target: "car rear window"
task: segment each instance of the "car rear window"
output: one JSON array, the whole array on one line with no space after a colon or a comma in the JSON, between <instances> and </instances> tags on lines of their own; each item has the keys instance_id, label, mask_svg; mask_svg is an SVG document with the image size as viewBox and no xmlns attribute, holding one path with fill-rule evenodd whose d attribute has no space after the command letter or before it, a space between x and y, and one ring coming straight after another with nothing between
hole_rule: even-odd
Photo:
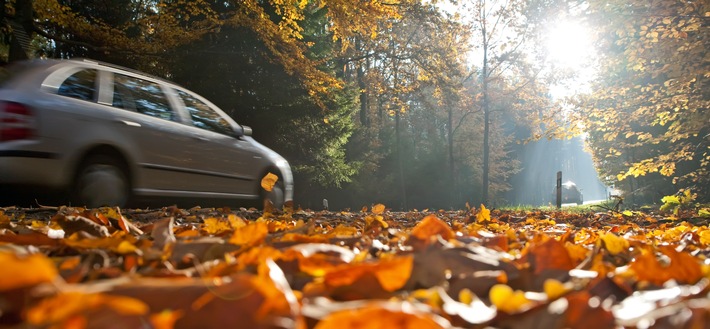
<instances>
[{"instance_id":1,"label":"car rear window","mask_svg":"<svg viewBox=\"0 0 710 329\"><path fill-rule=\"evenodd\" d=\"M95 69L84 69L73 74L63 81L58 90L58 94L64 96L75 98L88 101L93 101L95 98L95 94L96 88L95 84L97 73Z\"/></svg>"}]
</instances>

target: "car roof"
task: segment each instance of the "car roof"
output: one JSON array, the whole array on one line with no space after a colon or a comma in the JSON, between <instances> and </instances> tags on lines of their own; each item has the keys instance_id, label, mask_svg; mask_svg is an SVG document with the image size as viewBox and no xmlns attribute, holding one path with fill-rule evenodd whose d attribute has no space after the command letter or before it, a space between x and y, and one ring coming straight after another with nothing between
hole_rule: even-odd
<instances>
[{"instance_id":1,"label":"car roof","mask_svg":"<svg viewBox=\"0 0 710 329\"><path fill-rule=\"evenodd\" d=\"M185 89L184 87L179 85L174 82L165 79L145 72L130 68L106 62L85 58L60 59L44 58L40 58L38 59L32 59L14 62L9 63L6 67L6 72L10 72L10 76L13 71L18 72L30 72L30 74L37 74L51 70L56 66L69 67L73 66L78 67L87 67L99 69L105 68L109 68L123 71L158 81Z\"/></svg>"}]
</instances>

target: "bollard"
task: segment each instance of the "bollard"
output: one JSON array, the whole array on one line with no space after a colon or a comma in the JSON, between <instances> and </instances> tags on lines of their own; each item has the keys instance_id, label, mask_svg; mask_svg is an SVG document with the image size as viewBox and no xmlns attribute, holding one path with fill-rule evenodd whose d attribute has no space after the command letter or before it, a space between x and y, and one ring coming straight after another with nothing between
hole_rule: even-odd
<instances>
[{"instance_id":1,"label":"bollard","mask_svg":"<svg viewBox=\"0 0 710 329\"><path fill-rule=\"evenodd\" d=\"M562 186L561 188L562 182L562 172L558 170L557 174L556 189L556 205L558 209L560 209L562 204Z\"/></svg>"}]
</instances>

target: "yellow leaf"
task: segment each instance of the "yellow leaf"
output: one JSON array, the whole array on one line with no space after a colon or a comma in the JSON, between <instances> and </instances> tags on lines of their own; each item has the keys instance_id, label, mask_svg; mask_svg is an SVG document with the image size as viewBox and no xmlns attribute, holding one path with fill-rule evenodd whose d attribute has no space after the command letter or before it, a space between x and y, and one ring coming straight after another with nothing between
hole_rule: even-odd
<instances>
[{"instance_id":1,"label":"yellow leaf","mask_svg":"<svg viewBox=\"0 0 710 329\"><path fill-rule=\"evenodd\" d=\"M368 226L372 225L373 222L378 222L384 228L388 228L389 225L385 222L383 217L379 215L371 215L365 217L365 221Z\"/></svg>"},{"instance_id":2,"label":"yellow leaf","mask_svg":"<svg viewBox=\"0 0 710 329\"><path fill-rule=\"evenodd\" d=\"M702 244L706 246L710 245L710 230L708 229L704 229L698 233L700 239L699 239Z\"/></svg>"},{"instance_id":3,"label":"yellow leaf","mask_svg":"<svg viewBox=\"0 0 710 329\"><path fill-rule=\"evenodd\" d=\"M567 293L569 290L563 283L557 280L553 279L546 279L543 285L544 291L548 297L548 299L553 300L558 298Z\"/></svg>"},{"instance_id":4,"label":"yellow leaf","mask_svg":"<svg viewBox=\"0 0 710 329\"><path fill-rule=\"evenodd\" d=\"M475 296L472 291L467 288L463 288L459 293L459 301L464 304L470 305L473 301L475 297Z\"/></svg>"},{"instance_id":5,"label":"yellow leaf","mask_svg":"<svg viewBox=\"0 0 710 329\"><path fill-rule=\"evenodd\" d=\"M521 311L528 307L532 302L526 298L523 292L519 290L515 291L512 288L505 284L496 284L490 289L489 296L492 304L499 310L509 313L513 313Z\"/></svg>"},{"instance_id":6,"label":"yellow leaf","mask_svg":"<svg viewBox=\"0 0 710 329\"><path fill-rule=\"evenodd\" d=\"M262 178L261 185L263 189L269 192L270 192L274 189L273 188L278 180L278 176L272 173L268 173L267 175Z\"/></svg>"},{"instance_id":7,"label":"yellow leaf","mask_svg":"<svg viewBox=\"0 0 710 329\"><path fill-rule=\"evenodd\" d=\"M184 315L184 311L180 310L173 311L169 310L164 310L159 313L151 315L149 319L151 324L153 328L158 329L173 329L176 321Z\"/></svg>"},{"instance_id":8,"label":"yellow leaf","mask_svg":"<svg viewBox=\"0 0 710 329\"><path fill-rule=\"evenodd\" d=\"M227 221L214 217L210 217L205 219L202 227L203 231L211 235L216 235L231 230L232 228L229 221Z\"/></svg>"},{"instance_id":9,"label":"yellow leaf","mask_svg":"<svg viewBox=\"0 0 710 329\"><path fill-rule=\"evenodd\" d=\"M482 203L481 205L481 209L476 215L477 222L481 223L482 222L490 221L490 210L485 208L485 207Z\"/></svg>"},{"instance_id":10,"label":"yellow leaf","mask_svg":"<svg viewBox=\"0 0 710 329\"><path fill-rule=\"evenodd\" d=\"M613 255L623 252L629 248L629 242L621 237L619 237L612 233L608 232L600 235L600 239L604 242L607 250Z\"/></svg>"},{"instance_id":11,"label":"yellow leaf","mask_svg":"<svg viewBox=\"0 0 710 329\"><path fill-rule=\"evenodd\" d=\"M38 284L51 282L58 277L58 272L54 264L45 256L41 254L35 254L24 256L19 256L10 252L0 252L0 263L2 267L0 271L0 291L33 286Z\"/></svg>"}]
</instances>

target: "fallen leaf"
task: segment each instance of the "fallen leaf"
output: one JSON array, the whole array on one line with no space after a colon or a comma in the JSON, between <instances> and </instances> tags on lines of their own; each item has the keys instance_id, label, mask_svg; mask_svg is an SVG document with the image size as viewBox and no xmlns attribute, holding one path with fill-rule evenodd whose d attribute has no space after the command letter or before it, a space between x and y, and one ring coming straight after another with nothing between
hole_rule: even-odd
<instances>
[{"instance_id":1,"label":"fallen leaf","mask_svg":"<svg viewBox=\"0 0 710 329\"><path fill-rule=\"evenodd\" d=\"M489 297L491 302L497 309L507 313L516 313L524 310L531 306L532 302L526 298L524 292L518 290L514 290L509 286L505 284L495 284L490 290Z\"/></svg>"},{"instance_id":2,"label":"fallen leaf","mask_svg":"<svg viewBox=\"0 0 710 329\"><path fill-rule=\"evenodd\" d=\"M268 174L264 176L261 181L261 187L265 190L269 192L271 192L273 189L278 180L278 176L272 173L266 173Z\"/></svg>"},{"instance_id":3,"label":"fallen leaf","mask_svg":"<svg viewBox=\"0 0 710 329\"><path fill-rule=\"evenodd\" d=\"M44 283L49 283L58 278L58 272L53 262L45 256L41 254L18 255L14 253L0 250L0 263L2 267L0 271L0 291L29 287Z\"/></svg>"},{"instance_id":4,"label":"fallen leaf","mask_svg":"<svg viewBox=\"0 0 710 329\"><path fill-rule=\"evenodd\" d=\"M444 328L429 316L425 314L415 314L406 312L403 310L390 310L375 306L359 308L358 309L338 311L331 314L319 322L314 329L415 329L440 329Z\"/></svg>"}]
</instances>

